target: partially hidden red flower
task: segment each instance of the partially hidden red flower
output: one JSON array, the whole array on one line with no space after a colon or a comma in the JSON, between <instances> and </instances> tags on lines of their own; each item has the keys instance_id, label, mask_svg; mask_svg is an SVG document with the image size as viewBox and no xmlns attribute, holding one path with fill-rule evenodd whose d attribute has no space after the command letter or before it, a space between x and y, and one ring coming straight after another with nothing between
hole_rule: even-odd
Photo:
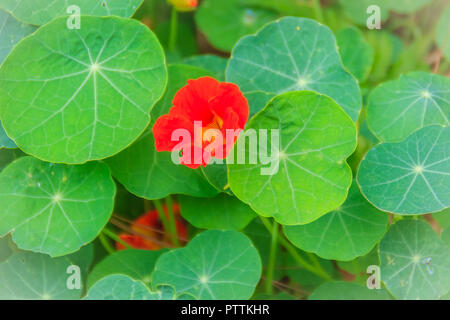
<instances>
[{"instance_id":1,"label":"partially hidden red flower","mask_svg":"<svg viewBox=\"0 0 450 320\"><path fill-rule=\"evenodd\" d=\"M177 10L182 11L190 11L195 10L198 4L198 0L168 0L168 2L174 6Z\"/></svg>"},{"instance_id":2,"label":"partially hidden red flower","mask_svg":"<svg viewBox=\"0 0 450 320\"><path fill-rule=\"evenodd\" d=\"M201 165L206 166L213 156L219 159L225 159L237 140L238 133L243 130L249 116L249 104L237 85L230 83L220 82L210 77L204 77L194 80L188 80L187 85L179 90L172 101L173 105L168 114L160 117L153 127L156 151L177 151L181 153L180 163L194 169ZM180 129L189 133L191 139L181 139L177 135L173 138L173 133ZM215 133L211 137L211 132Z\"/></svg>"},{"instance_id":3,"label":"partially hidden red flower","mask_svg":"<svg viewBox=\"0 0 450 320\"><path fill-rule=\"evenodd\" d=\"M162 224L160 220L158 210L151 210L141 216L132 223L131 228L137 234L129 234L123 233L119 235L119 238L135 249L157 250L162 248L161 243L165 243L170 242L170 238L163 231ZM177 236L182 239L187 239L187 229L186 227L179 218L179 206L176 204L173 205L173 211L175 215L175 221L177 232ZM117 241L116 246L117 250L122 250L127 248L122 244ZM167 207L163 207L164 211L167 217L168 215ZM156 239L157 241L151 240Z\"/></svg>"}]
</instances>

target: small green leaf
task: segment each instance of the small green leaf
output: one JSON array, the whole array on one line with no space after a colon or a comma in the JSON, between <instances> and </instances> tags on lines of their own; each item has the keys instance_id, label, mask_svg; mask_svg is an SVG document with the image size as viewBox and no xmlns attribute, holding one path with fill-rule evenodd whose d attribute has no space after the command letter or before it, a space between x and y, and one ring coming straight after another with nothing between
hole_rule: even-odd
<instances>
[{"instance_id":1,"label":"small green leaf","mask_svg":"<svg viewBox=\"0 0 450 320\"><path fill-rule=\"evenodd\" d=\"M267 25L255 35L244 38L234 47L226 72L227 81L236 83L248 97L252 114L260 110L265 104L261 104L261 96L254 100L254 94L260 92L272 97L283 92L303 90L312 90L329 96L335 100L350 116L356 122L362 105L360 91L356 79L344 69L339 55L335 37L329 28L311 19L303 18L286 17Z\"/></svg>"},{"instance_id":2,"label":"small green leaf","mask_svg":"<svg viewBox=\"0 0 450 320\"><path fill-rule=\"evenodd\" d=\"M329 282L325 283L319 287L309 296L308 300L392 300L392 297L383 289L368 289L367 287L360 284L348 282L337 281L335 282Z\"/></svg>"},{"instance_id":3,"label":"small green leaf","mask_svg":"<svg viewBox=\"0 0 450 320\"><path fill-rule=\"evenodd\" d=\"M365 39L363 33L358 29L354 27L350 27L342 29L338 32L336 37L342 59L344 65L360 82L364 82L367 78L371 70L374 59L374 53L373 49Z\"/></svg>"},{"instance_id":4,"label":"small green leaf","mask_svg":"<svg viewBox=\"0 0 450 320\"><path fill-rule=\"evenodd\" d=\"M230 51L238 40L243 36L256 32L261 27L268 22L277 18L279 16L274 12L269 10L248 6L241 0L204 0L202 3L195 16L196 21L199 28L206 36L211 44L219 50Z\"/></svg>"},{"instance_id":5,"label":"small green leaf","mask_svg":"<svg viewBox=\"0 0 450 320\"><path fill-rule=\"evenodd\" d=\"M94 240L110 218L113 208L115 192L116 188L106 165L98 162L91 162L84 165L74 166L47 163L31 157L22 157L6 167L0 174L0 216L0 237L12 231L13 241L22 249L46 253L52 256L60 256L76 251L82 246Z\"/></svg>"},{"instance_id":6,"label":"small green leaf","mask_svg":"<svg viewBox=\"0 0 450 320\"><path fill-rule=\"evenodd\" d=\"M339 2L343 8L346 16L353 22L363 26L366 26L368 19L375 13L372 11L367 13L368 8L372 5L377 5L380 9L380 15L381 21L385 21L389 16L389 1L387 0L339 0Z\"/></svg>"},{"instance_id":7,"label":"small green leaf","mask_svg":"<svg viewBox=\"0 0 450 320\"><path fill-rule=\"evenodd\" d=\"M309 91L284 93L276 97L247 124L246 132L250 129L258 129L279 130L280 140L279 150L272 150L277 147L272 143L271 163L265 166L274 168L268 175L262 175L263 164L228 164L228 175L230 187L235 195L262 216L273 217L281 224L293 225L310 223L339 206L344 202L352 180L352 172L345 160L356 148L356 132L354 124L346 113L329 97ZM247 142L245 150L240 150L248 161L251 150ZM245 135L241 135L239 139L246 139ZM261 147L259 155L261 159Z\"/></svg>"},{"instance_id":8,"label":"small green leaf","mask_svg":"<svg viewBox=\"0 0 450 320\"><path fill-rule=\"evenodd\" d=\"M190 241L185 248L173 250L162 255L157 262L152 279L153 288L162 285L172 285L178 293L190 293L201 300L220 299L250 299L261 275L261 261L256 249L247 237L236 231L224 231L212 230L203 232Z\"/></svg>"},{"instance_id":9,"label":"small green leaf","mask_svg":"<svg viewBox=\"0 0 450 320\"><path fill-rule=\"evenodd\" d=\"M382 84L372 91L369 97L367 115L367 121L369 128L381 141L390 142L395 142L403 140L410 134L416 130L428 125L436 124L449 125L450 107L450 79L439 75L422 72L414 72L407 75L403 75L397 80L387 82Z\"/></svg>"},{"instance_id":10,"label":"small green leaf","mask_svg":"<svg viewBox=\"0 0 450 320\"><path fill-rule=\"evenodd\" d=\"M167 250L156 250L156 251L132 249L116 251L114 254L109 255L94 267L92 271L89 274L87 281L87 287L89 288L100 279L108 275L115 274L123 274L128 276L135 280L143 281L145 284L149 284L151 280L151 275L153 271L156 261L162 253L163 253Z\"/></svg>"},{"instance_id":11,"label":"small green leaf","mask_svg":"<svg viewBox=\"0 0 450 320\"><path fill-rule=\"evenodd\" d=\"M450 287L450 247L446 246L429 225L423 221L415 220L400 220L393 225L380 243L381 275L382 281L386 284L387 288L396 298L403 299L437 299L448 291Z\"/></svg>"},{"instance_id":12,"label":"small green leaf","mask_svg":"<svg viewBox=\"0 0 450 320\"><path fill-rule=\"evenodd\" d=\"M144 130L150 121L149 112L163 93L167 81L164 53L154 34L145 26L134 20L128 20L115 17L105 18L86 16L83 20L83 27L79 30L71 30L66 27L66 18L59 18L44 26L18 44L3 63L0 69L0 114L3 125L10 138L24 151L41 159L53 162L79 163L111 156L131 144Z\"/></svg>"},{"instance_id":13,"label":"small green leaf","mask_svg":"<svg viewBox=\"0 0 450 320\"><path fill-rule=\"evenodd\" d=\"M225 81L225 71L227 63L227 59L214 55L199 55L195 56L189 57L183 60L183 64L194 66L207 70L213 74L215 78L219 81Z\"/></svg>"},{"instance_id":14,"label":"small green leaf","mask_svg":"<svg viewBox=\"0 0 450 320\"><path fill-rule=\"evenodd\" d=\"M172 101L177 91L187 84L187 80L212 75L205 70L195 67L183 65L173 65L168 67L169 77L169 83L165 94L152 111L153 120L147 130L132 146L115 156L105 160L112 170L113 176L117 179L132 193L140 197L151 199L159 199L171 194L183 194L192 196L205 197L215 196L219 191L208 183L200 168L194 170L182 165L173 164L170 152L156 152L152 128L157 118L164 114L168 113L172 105Z\"/></svg>"},{"instance_id":15,"label":"small green leaf","mask_svg":"<svg viewBox=\"0 0 450 320\"><path fill-rule=\"evenodd\" d=\"M226 194L222 193L214 198L207 199L182 196L179 199L181 213L184 218L195 227L203 229L215 229L236 230L240 230L244 228L254 219L256 215L252 209L240 201L236 198Z\"/></svg>"},{"instance_id":16,"label":"small green leaf","mask_svg":"<svg viewBox=\"0 0 450 320\"><path fill-rule=\"evenodd\" d=\"M52 258L45 254L26 252L22 252L12 255L9 259L4 262L0 263L0 299L37 300L56 300L79 299L82 293L83 286L79 289L76 288L72 289L67 286L70 275L77 275L68 267L73 266L79 267L82 285L92 260L93 254L92 246L88 246L75 253L67 256L56 258Z\"/></svg>"},{"instance_id":17,"label":"small green leaf","mask_svg":"<svg viewBox=\"0 0 450 320\"><path fill-rule=\"evenodd\" d=\"M383 143L369 151L361 163L358 171L357 180L363 194L371 203L381 210L401 214L422 214L440 211L450 206L450 179L449 175L450 169L450 127L429 126L415 132L402 142L398 143Z\"/></svg>"},{"instance_id":18,"label":"small green leaf","mask_svg":"<svg viewBox=\"0 0 450 320\"><path fill-rule=\"evenodd\" d=\"M388 215L378 210L365 200L355 182L350 189L348 198L342 206L311 223L299 226L288 226L284 228L285 233L288 239L295 245L301 249L309 252L313 252L325 259L347 261L366 254L380 241L386 231L388 220Z\"/></svg>"},{"instance_id":19,"label":"small green leaf","mask_svg":"<svg viewBox=\"0 0 450 320\"><path fill-rule=\"evenodd\" d=\"M15 45L26 36L34 32L36 28L32 26L22 23L18 21L12 16L8 13L0 9L0 65L6 57L10 52Z\"/></svg>"},{"instance_id":20,"label":"small green leaf","mask_svg":"<svg viewBox=\"0 0 450 320\"><path fill-rule=\"evenodd\" d=\"M449 39L450 31L450 5L448 6L447 6L443 13L442 13L437 26L436 29L436 41L442 51L444 55L447 60L450 60L450 43Z\"/></svg>"},{"instance_id":21,"label":"small green leaf","mask_svg":"<svg viewBox=\"0 0 450 320\"><path fill-rule=\"evenodd\" d=\"M116 0L112 1L106 0L77 0L65 1L59 0L55 1L41 0L1 0L0 7L11 12L19 20L29 24L42 25L57 17L69 15L74 13L71 9L69 12L69 8L74 5L80 9L80 13L84 15L104 16L108 16L112 15L124 17L131 17L138 8L142 4L143 0ZM82 18L81 24L85 27L83 24L85 18Z\"/></svg>"}]
</instances>

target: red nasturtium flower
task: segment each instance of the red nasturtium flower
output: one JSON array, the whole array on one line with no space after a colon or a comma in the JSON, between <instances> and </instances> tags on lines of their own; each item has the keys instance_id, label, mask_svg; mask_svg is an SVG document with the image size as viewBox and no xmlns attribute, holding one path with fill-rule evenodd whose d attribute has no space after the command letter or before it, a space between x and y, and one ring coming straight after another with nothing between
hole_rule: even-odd
<instances>
[{"instance_id":1,"label":"red nasturtium flower","mask_svg":"<svg viewBox=\"0 0 450 320\"><path fill-rule=\"evenodd\" d=\"M118 237L135 249L156 250L163 248L159 242L170 242L169 237L165 233L154 231L156 230L163 231L162 223L159 218L158 210L152 210L138 217L131 226L131 229L141 235L134 234L132 235L124 233L120 234ZM187 228L181 221L179 218L179 206L175 203L173 206L173 211L175 215L175 221L178 237L182 239L187 239ZM117 250L127 249L121 243L117 242L116 245ZM167 207L163 207L164 211L167 217L168 215ZM151 240L150 238L157 239L157 242Z\"/></svg>"},{"instance_id":2,"label":"red nasturtium flower","mask_svg":"<svg viewBox=\"0 0 450 320\"><path fill-rule=\"evenodd\" d=\"M201 165L206 166L213 156L219 159L225 159L237 140L238 133L243 130L249 116L249 104L237 85L230 83L220 82L210 77L204 77L194 80L188 80L187 85L178 91L173 100L173 105L168 114L160 117L153 127L156 151L174 151L181 152L180 163L194 169ZM180 140L180 136L172 134L181 129L189 133L189 139ZM216 135L211 136L211 131L216 132Z\"/></svg>"},{"instance_id":3,"label":"red nasturtium flower","mask_svg":"<svg viewBox=\"0 0 450 320\"><path fill-rule=\"evenodd\" d=\"M168 0L169 3L174 6L177 10L182 11L190 11L195 10L198 4L198 0Z\"/></svg>"}]
</instances>

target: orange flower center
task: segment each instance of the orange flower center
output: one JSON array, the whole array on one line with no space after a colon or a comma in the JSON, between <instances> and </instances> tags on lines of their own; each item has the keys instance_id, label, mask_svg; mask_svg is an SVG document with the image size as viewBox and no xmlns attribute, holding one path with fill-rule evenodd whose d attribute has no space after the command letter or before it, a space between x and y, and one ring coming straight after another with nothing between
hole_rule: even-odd
<instances>
[{"instance_id":1,"label":"orange flower center","mask_svg":"<svg viewBox=\"0 0 450 320\"><path fill-rule=\"evenodd\" d=\"M216 115L214 115L213 120L207 125L202 128L202 131L203 141L207 141L210 142L214 141L215 137L214 136L210 138L206 137L205 136L205 132L210 129L214 129L221 130L221 129L223 125L223 119L221 118Z\"/></svg>"}]
</instances>

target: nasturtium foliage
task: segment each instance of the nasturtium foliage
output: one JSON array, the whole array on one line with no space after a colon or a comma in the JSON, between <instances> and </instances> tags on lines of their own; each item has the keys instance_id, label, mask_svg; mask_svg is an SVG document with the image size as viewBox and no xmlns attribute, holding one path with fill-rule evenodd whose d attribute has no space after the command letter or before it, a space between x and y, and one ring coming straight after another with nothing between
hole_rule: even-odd
<instances>
[{"instance_id":1,"label":"nasturtium foliage","mask_svg":"<svg viewBox=\"0 0 450 320\"><path fill-rule=\"evenodd\" d=\"M12 239L11 241L10 236L6 236L1 238L0 239L0 263L4 261L8 258L13 254Z\"/></svg>"},{"instance_id":2,"label":"nasturtium foliage","mask_svg":"<svg viewBox=\"0 0 450 320\"><path fill-rule=\"evenodd\" d=\"M397 80L387 82L380 85L371 92L368 102L367 117L367 121L369 128L379 140L387 142L395 142L403 140L414 131L428 125L439 124L449 126L450 108L450 78L434 74L423 72L414 72L406 75L403 75Z\"/></svg>"},{"instance_id":3,"label":"nasturtium foliage","mask_svg":"<svg viewBox=\"0 0 450 320\"><path fill-rule=\"evenodd\" d=\"M3 125L8 134L22 150L41 159L52 162L81 163L110 156L120 151L129 145L144 131L150 120L149 111L163 93L167 79L164 53L157 39L149 29L138 22L114 17L105 18L82 16L83 29L67 29L65 18L59 18L40 28L31 36L20 42L9 55L0 68L0 114Z\"/></svg>"},{"instance_id":4,"label":"nasturtium foliage","mask_svg":"<svg viewBox=\"0 0 450 320\"><path fill-rule=\"evenodd\" d=\"M32 251L46 253L52 256L62 256L76 251L81 247L95 239L108 221L112 213L116 188L108 168L104 163L92 162L83 165L73 166L43 162L33 157L22 157L7 166L0 174L0 237L12 231L13 240L19 248Z\"/></svg>"},{"instance_id":5,"label":"nasturtium foliage","mask_svg":"<svg viewBox=\"0 0 450 320\"><path fill-rule=\"evenodd\" d=\"M433 217L439 224L442 228L446 228L450 227L450 207L440 212L433 213Z\"/></svg>"},{"instance_id":6,"label":"nasturtium foliage","mask_svg":"<svg viewBox=\"0 0 450 320\"><path fill-rule=\"evenodd\" d=\"M450 206L450 179L449 175L450 169L450 127L434 126L428 126L413 133L403 141L398 143L382 143L369 151L360 164L357 179L363 194L371 203L381 210L401 214L422 214L440 211Z\"/></svg>"},{"instance_id":7,"label":"nasturtium foliage","mask_svg":"<svg viewBox=\"0 0 450 320\"><path fill-rule=\"evenodd\" d=\"M36 28L32 26L22 23L18 21L11 15L5 11L0 9L0 65L15 45L21 40L25 37L34 32Z\"/></svg>"},{"instance_id":8,"label":"nasturtium foliage","mask_svg":"<svg viewBox=\"0 0 450 320\"><path fill-rule=\"evenodd\" d=\"M442 232L441 235L440 234L442 240L446 245L450 247L450 227L445 228Z\"/></svg>"},{"instance_id":9,"label":"nasturtium foliage","mask_svg":"<svg viewBox=\"0 0 450 320\"><path fill-rule=\"evenodd\" d=\"M371 252L363 256L355 258L354 260L348 261L336 261L339 268L355 276L354 281L360 283L366 284L368 279L368 275L367 271L369 266L379 266L380 263L379 258L378 249L377 245Z\"/></svg>"},{"instance_id":10,"label":"nasturtium foliage","mask_svg":"<svg viewBox=\"0 0 450 320\"><path fill-rule=\"evenodd\" d=\"M450 43L449 39L450 27L450 5L448 6L447 6L443 13L442 13L437 26L436 31L436 41L443 53L446 59L450 60Z\"/></svg>"},{"instance_id":11,"label":"nasturtium foliage","mask_svg":"<svg viewBox=\"0 0 450 320\"><path fill-rule=\"evenodd\" d=\"M246 164L228 164L228 181L234 194L259 214L267 217L271 216L281 224L294 225L310 223L326 213L339 207L345 200L352 181L351 169L345 161L356 148L356 129L350 117L329 97L310 91L284 93L276 97L248 123L245 133L250 129L267 129L270 137L273 130L279 130L279 151L261 144L258 152L245 143L245 150L235 147L236 152L245 154ZM250 155L256 152L258 160L256 164L249 163ZM263 163L261 155L265 153L265 157L270 157L270 163ZM238 139L248 140L246 133ZM275 145L276 141L272 140L271 144Z\"/></svg>"},{"instance_id":12,"label":"nasturtium foliage","mask_svg":"<svg viewBox=\"0 0 450 320\"><path fill-rule=\"evenodd\" d=\"M210 230L200 234L190 241L186 247L178 249L165 253L158 259L152 278L152 285L155 289L158 285L170 285L174 287L177 293L189 293L201 300L220 299L250 299L261 275L261 261L257 250L246 236L236 231L228 231Z\"/></svg>"},{"instance_id":13,"label":"nasturtium foliage","mask_svg":"<svg viewBox=\"0 0 450 320\"><path fill-rule=\"evenodd\" d=\"M13 141L7 136L2 125L0 124L0 149L3 148L15 148L17 147Z\"/></svg>"},{"instance_id":14,"label":"nasturtium foliage","mask_svg":"<svg viewBox=\"0 0 450 320\"><path fill-rule=\"evenodd\" d=\"M437 299L448 291L450 287L450 249L438 236L429 225L422 221L418 220L401 220L392 225L386 235L380 243L381 275L381 279L385 283L388 290L398 299Z\"/></svg>"},{"instance_id":15,"label":"nasturtium foliage","mask_svg":"<svg viewBox=\"0 0 450 320\"><path fill-rule=\"evenodd\" d=\"M219 191L209 184L202 172L200 168L193 170L185 166L176 164L172 161L170 152L156 152L155 145L152 129L154 122L153 120L149 127L145 132L132 146L115 156L106 160L112 171L114 177L120 181L130 192L141 197L149 199L157 199L162 198L170 194L183 194L193 196L198 196L211 197L216 195ZM186 85L188 79L196 79L206 75L211 75L208 71L195 67L184 65L172 65L168 67L169 79L169 83L165 94L152 111L151 115L154 120L168 112L172 105L172 100L176 92L181 88Z\"/></svg>"},{"instance_id":16,"label":"nasturtium foliage","mask_svg":"<svg viewBox=\"0 0 450 320\"><path fill-rule=\"evenodd\" d=\"M124 17L131 17L138 8L142 4L143 0L116 0L112 1L106 0L76 0L66 1L58 0L54 1L42 0L2 0L0 3L0 8L10 12L19 20L29 24L38 25L46 24L56 17L80 13L83 15L106 16L114 15ZM73 6L76 6L77 10Z\"/></svg>"},{"instance_id":17,"label":"nasturtium foliage","mask_svg":"<svg viewBox=\"0 0 450 320\"><path fill-rule=\"evenodd\" d=\"M330 260L335 260L348 261L360 256L367 254L382 238L387 228L388 220L388 215L378 210L374 207L362 196L356 183L353 183L350 189L348 198L339 208L308 224L299 226L288 226L284 228L285 233L289 240L298 247L303 250L316 253L320 257Z\"/></svg>"},{"instance_id":18,"label":"nasturtium foliage","mask_svg":"<svg viewBox=\"0 0 450 320\"><path fill-rule=\"evenodd\" d=\"M244 228L254 219L256 215L250 207L240 201L236 198L225 193L221 193L214 198L204 199L184 196L180 196L179 199L181 215L195 227L203 229L215 229L236 230L240 230Z\"/></svg>"},{"instance_id":19,"label":"nasturtium foliage","mask_svg":"<svg viewBox=\"0 0 450 320\"><path fill-rule=\"evenodd\" d=\"M225 71L227 63L227 59L218 56L212 55L198 55L192 56L187 58L183 60L183 64L194 66L207 70L213 74L217 81L225 81Z\"/></svg>"},{"instance_id":20,"label":"nasturtium foliage","mask_svg":"<svg viewBox=\"0 0 450 320\"><path fill-rule=\"evenodd\" d=\"M363 33L358 29L354 27L348 27L339 31L336 36L337 41L344 66L361 82L365 81L369 75L374 59L374 50L365 39Z\"/></svg>"},{"instance_id":21,"label":"nasturtium foliage","mask_svg":"<svg viewBox=\"0 0 450 320\"><path fill-rule=\"evenodd\" d=\"M327 95L334 99L350 116L356 122L362 105L360 91L356 79L343 67L334 35L329 28L311 19L287 17L268 24L255 35L249 36L240 40L233 49L232 54L226 72L227 81L238 84L249 100L251 113L259 111L271 97L289 91L310 90Z\"/></svg>"},{"instance_id":22,"label":"nasturtium foliage","mask_svg":"<svg viewBox=\"0 0 450 320\"><path fill-rule=\"evenodd\" d=\"M133 249L124 250L118 251L106 257L93 268L88 277L87 282L87 287L91 287L95 283L102 278L112 274L123 274L135 280L139 280L146 284L150 284L152 274L156 261L162 253L166 252L166 250L153 250L155 251Z\"/></svg>"},{"instance_id":23,"label":"nasturtium foliage","mask_svg":"<svg viewBox=\"0 0 450 320\"><path fill-rule=\"evenodd\" d=\"M199 28L203 32L214 47L220 50L227 51L231 51L234 45L241 37L255 32L265 24L277 18L278 14L273 11L246 5L244 0L229 0L225 1L219 0L203 0L195 16L196 21ZM228 21L233 21L232 25Z\"/></svg>"},{"instance_id":24,"label":"nasturtium foliage","mask_svg":"<svg viewBox=\"0 0 450 320\"><path fill-rule=\"evenodd\" d=\"M385 289L370 289L363 285L355 283L339 281L334 282L329 282L325 283L319 287L309 296L308 300L392 300L392 298Z\"/></svg>"},{"instance_id":25,"label":"nasturtium foliage","mask_svg":"<svg viewBox=\"0 0 450 320\"><path fill-rule=\"evenodd\" d=\"M83 285L79 288L69 286L68 284L75 285L69 277L72 275L77 276L82 280L86 276L93 257L93 250L92 246L87 246L73 254L56 258L52 258L45 254L29 252L20 252L12 255L5 261L0 263L0 299L39 300L66 300L79 299L82 293Z\"/></svg>"}]
</instances>

